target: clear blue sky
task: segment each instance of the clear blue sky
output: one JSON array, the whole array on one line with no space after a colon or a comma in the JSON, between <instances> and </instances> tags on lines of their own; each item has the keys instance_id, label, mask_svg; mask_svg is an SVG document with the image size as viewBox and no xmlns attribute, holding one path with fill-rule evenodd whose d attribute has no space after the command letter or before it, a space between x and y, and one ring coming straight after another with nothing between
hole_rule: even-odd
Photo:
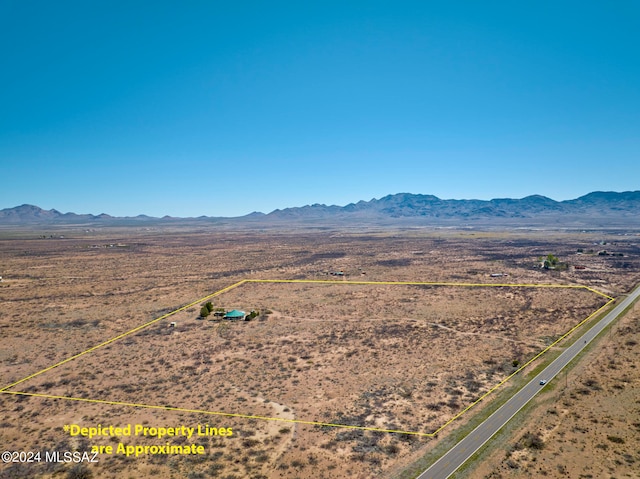
<instances>
[{"instance_id":1,"label":"clear blue sky","mask_svg":"<svg viewBox=\"0 0 640 479\"><path fill-rule=\"evenodd\" d=\"M640 8L638 2L453 2L351 1L187 2L45 1L0 0L0 209L26 203L68 212L121 215L232 216L312 203L343 204L399 192L434 194L442 198L496 198L542 194L557 200L571 199L595 190L620 191L640 189Z\"/></svg>"}]
</instances>

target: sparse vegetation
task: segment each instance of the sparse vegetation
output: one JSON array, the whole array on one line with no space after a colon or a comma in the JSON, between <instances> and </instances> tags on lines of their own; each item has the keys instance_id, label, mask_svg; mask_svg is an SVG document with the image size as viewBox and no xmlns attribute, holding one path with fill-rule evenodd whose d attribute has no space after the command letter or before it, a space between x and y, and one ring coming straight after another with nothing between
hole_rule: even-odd
<instances>
[{"instance_id":1,"label":"sparse vegetation","mask_svg":"<svg viewBox=\"0 0 640 479\"><path fill-rule=\"evenodd\" d=\"M217 297L214 303L231 308L256 307L258 322L194 321L195 312L204 307L210 314L226 309L199 304L168 319L177 323L175 330L160 322L24 383L38 393L154 404L205 410L399 429L432 430L513 371L513 359L523 362L552 339L599 306L598 298L586 292L501 288L489 290L420 286L403 288L358 286L341 289L332 285L244 285ZM12 288L3 289L3 340L8 354L1 362L8 378L23 378L249 275L278 278L324 279L323 271L340 270L330 253L339 249L350 271L367 270L367 281L424 279L461 282L485 282L488 261L498 261L510 281L528 283L577 281L570 271L545 272L531 266L541 247L564 254L569 249L547 235L531 247L528 238L464 238L459 232L417 233L405 236L353 235L327 242L312 234L288 235L286 253L280 247L282 237L219 234L151 235L128 243L144 245L117 253L120 279L115 284L111 264L114 251L81 249L84 239L69 239L62 250L50 250L52 243L26 247L0 241L4 269L11 270ZM307 478L320 470L327 477L383 477L430 442L417 437L345 430L213 416L209 424L234 427L234 438L213 437L207 440L208 458L154 457L146 470L138 460L113 457L91 469L98 478L108 469L119 477L258 477ZM6 424L29 423L28 433L11 425L2 429L7 442L26 449L54 441L64 418L77 417L80 425L144 422L152 427L194 422L190 413L94 405L41 398L28 400L3 396L0 410ZM637 265L632 248L618 245L630 267L616 266L612 257L586 256L580 259L590 268L580 277L617 294L633 281ZM622 376L634 372L621 353L633 354L636 337L625 336L626 345L610 357L619 390L600 375L584 375L572 385L591 392L569 401L587 400L610 390L632 395L634 382ZM618 460L629 465L626 448L633 447L631 436L612 430L599 435L599 443L609 443L607 453L624 448ZM37 291L44 310L36 319L21 309L26 291ZM523 447L528 454L547 454L551 449L545 436L543 448ZM600 417L597 425L589 422L590 434L608 423ZM559 403L554 418L565 420L565 406ZM610 260L606 274L591 266ZM213 273L194 274L194 263ZM607 440L607 435L623 438L624 445ZM532 471L530 464L521 461L519 471ZM552 477L555 465L546 468Z\"/></svg>"},{"instance_id":2,"label":"sparse vegetation","mask_svg":"<svg viewBox=\"0 0 640 479\"><path fill-rule=\"evenodd\" d=\"M628 433L633 425L634 414L629 412L637 402L638 392L631 384L640 380L640 368L636 367L640 359L640 351L623 346L627 341L640 338L640 304L636 304L631 312L621 319L613 332L602 336L597 346L568 371L568 378L560 382L558 390L544 392L538 396L539 406L531 408L528 414L520 418L519 434L521 439L508 451L507 457L501 456L499 443L494 445L495 451L490 458L481 456L471 477L488 477L491 470L505 472L510 466L506 461L510 458L518 467L517 471L509 471L508 476L518 479L530 478L534 470L536 476L542 475L538 469L541 465L548 477L614 477L634 476L637 469L637 451L640 444L640 436ZM610 362L614 357L616 363L625 367L610 368ZM535 447L537 436L543 441L543 447ZM626 386L619 387L623 380Z\"/></svg>"},{"instance_id":3,"label":"sparse vegetation","mask_svg":"<svg viewBox=\"0 0 640 479\"><path fill-rule=\"evenodd\" d=\"M67 472L66 479L93 479L93 474L87 466L83 464L76 464Z\"/></svg>"},{"instance_id":4,"label":"sparse vegetation","mask_svg":"<svg viewBox=\"0 0 640 479\"><path fill-rule=\"evenodd\" d=\"M558 257L552 254L548 254L545 258L540 258L541 263L543 268L547 270L552 269L550 270L564 271L568 269L568 263L560 261Z\"/></svg>"},{"instance_id":5,"label":"sparse vegetation","mask_svg":"<svg viewBox=\"0 0 640 479\"><path fill-rule=\"evenodd\" d=\"M544 442L540 433L538 432L532 433L534 432L528 432L521 438L520 443L522 447L532 449L539 450L544 447Z\"/></svg>"}]
</instances>

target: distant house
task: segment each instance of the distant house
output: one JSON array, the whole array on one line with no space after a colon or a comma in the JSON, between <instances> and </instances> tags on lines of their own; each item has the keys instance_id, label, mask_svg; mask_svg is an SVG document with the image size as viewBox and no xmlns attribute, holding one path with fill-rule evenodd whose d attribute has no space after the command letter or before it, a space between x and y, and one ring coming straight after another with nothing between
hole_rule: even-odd
<instances>
[{"instance_id":1,"label":"distant house","mask_svg":"<svg viewBox=\"0 0 640 479\"><path fill-rule=\"evenodd\" d=\"M245 311L235 310L236 309L229 311L225 314L224 319L233 320L241 320L245 318Z\"/></svg>"}]
</instances>

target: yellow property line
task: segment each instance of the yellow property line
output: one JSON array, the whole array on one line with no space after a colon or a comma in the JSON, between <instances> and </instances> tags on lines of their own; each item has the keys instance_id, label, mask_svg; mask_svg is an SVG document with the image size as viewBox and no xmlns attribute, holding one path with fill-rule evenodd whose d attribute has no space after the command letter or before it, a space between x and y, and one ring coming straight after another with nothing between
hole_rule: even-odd
<instances>
[{"instance_id":1,"label":"yellow property line","mask_svg":"<svg viewBox=\"0 0 640 479\"><path fill-rule=\"evenodd\" d=\"M473 407L479 403L490 394L492 393L529 365L556 345L581 326L592 318L597 315L614 301L615 299L611 298L607 303L586 318L581 322L568 331L554 342L541 351L518 369L484 394L433 432L431 435L435 435L450 424L459 418Z\"/></svg>"},{"instance_id":2,"label":"yellow property line","mask_svg":"<svg viewBox=\"0 0 640 479\"><path fill-rule=\"evenodd\" d=\"M245 279L234 284L177 309L152 320L126 332L97 345L70 357L53 365L19 380L0 389L0 392L4 392L17 385L67 363L79 357L101 348L139 331L166 318L191 307L201 302L228 291L245 283Z\"/></svg>"},{"instance_id":3,"label":"yellow property line","mask_svg":"<svg viewBox=\"0 0 640 479\"><path fill-rule=\"evenodd\" d=\"M601 292L587 286L577 285L543 284L475 283L425 282L385 281L343 281L321 280L251 279L245 279L231 285L143 324L126 332L6 386L0 389L0 393L84 402L175 411L251 419L256 419L287 422L319 426L336 427L392 433L409 434L427 437L432 437L472 408L522 370L529 365L610 304L615 299ZM189 409L93 399L69 397L25 392L7 391L11 388L82 356L119 340L175 314L246 283L289 283L379 285L419 285L465 287L513 287L585 289L609 299L607 303L571 329L554 342L548 346L513 373L507 377L433 432L429 433L383 429L379 428L279 418Z\"/></svg>"},{"instance_id":4,"label":"yellow property line","mask_svg":"<svg viewBox=\"0 0 640 479\"><path fill-rule=\"evenodd\" d=\"M262 416L211 411L203 410L180 408L169 406L163 406L124 402L72 397L33 393L12 391L0 391L0 393L22 396L40 397L50 399L59 399L100 404L135 407L192 413L249 419L257 419L269 421L277 421L318 426L345 428L380 432L406 434L422 436L433 436L433 433L424 433L408 431L375 428L371 427L339 424L283 418L278 418Z\"/></svg>"},{"instance_id":5,"label":"yellow property line","mask_svg":"<svg viewBox=\"0 0 640 479\"><path fill-rule=\"evenodd\" d=\"M583 285L545 284L543 283L535 284L503 283L462 283L440 282L424 282L402 281L346 281L324 280L298 280L276 279L246 279L245 283L300 283L333 284L373 285L416 285L439 286L468 287L516 287L539 288L550 288L585 289L611 300L615 299L614 298L590 287Z\"/></svg>"}]
</instances>

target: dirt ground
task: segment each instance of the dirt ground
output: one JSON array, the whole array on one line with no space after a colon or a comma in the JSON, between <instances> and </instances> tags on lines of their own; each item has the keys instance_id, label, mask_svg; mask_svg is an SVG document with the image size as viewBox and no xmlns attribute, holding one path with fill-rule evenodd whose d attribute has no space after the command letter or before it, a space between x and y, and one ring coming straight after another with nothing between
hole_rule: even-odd
<instances>
[{"instance_id":1,"label":"dirt ground","mask_svg":"<svg viewBox=\"0 0 640 479\"><path fill-rule=\"evenodd\" d=\"M9 391L107 401L111 404L0 394L0 441L6 450L86 450L89 445L150 444L205 445L205 455L100 455L100 464L12 464L0 466L0 477L71 477L87 469L94 477L238 477L390 477L438 441L423 436L314 425L303 421L431 433L607 301L586 289L342 284L346 281L385 281L585 285L616 297L640 281L640 237L608 233L476 232L447 230L355 233L328 231L301 233L282 232L170 231L146 230L65 231L62 235L6 235L0 242L0 329L0 389L243 279L333 280L341 284L247 283L211 299L217 308L261 311L252 322L198 320L199 304L12 387ZM233 428L232 436L102 438L89 440L64 433L65 424L116 426L131 425ZM562 271L541 269L540 258L552 253L570 266ZM124 404L170 406L177 410L152 409ZM212 414L208 412L257 416L281 421Z\"/></svg>"},{"instance_id":2,"label":"dirt ground","mask_svg":"<svg viewBox=\"0 0 640 479\"><path fill-rule=\"evenodd\" d=\"M633 310L622 319L566 376L562 375L549 391L539 397L535 408L522 420L509 438L503 438L490 454L479 462L477 467L461 477L494 479L539 477L560 478L640 478L640 348L640 305L636 304Z\"/></svg>"}]
</instances>

